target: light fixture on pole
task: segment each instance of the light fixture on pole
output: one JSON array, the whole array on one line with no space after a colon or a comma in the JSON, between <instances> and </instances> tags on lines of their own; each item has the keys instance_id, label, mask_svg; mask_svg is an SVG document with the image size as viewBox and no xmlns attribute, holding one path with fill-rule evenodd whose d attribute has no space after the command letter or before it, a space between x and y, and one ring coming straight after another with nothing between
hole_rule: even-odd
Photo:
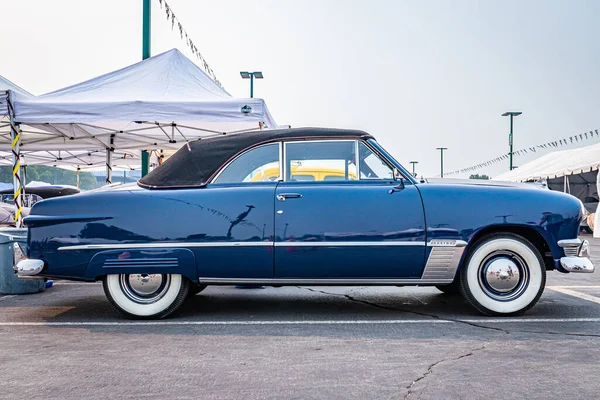
<instances>
[{"instance_id":1,"label":"light fixture on pole","mask_svg":"<svg viewBox=\"0 0 600 400\"><path fill-rule=\"evenodd\" d=\"M444 150L446 150L449 148L439 147L441 148L436 148L436 150L440 150L441 162L441 172L440 177L443 178L443 154Z\"/></svg>"},{"instance_id":2,"label":"light fixture on pole","mask_svg":"<svg viewBox=\"0 0 600 400\"><path fill-rule=\"evenodd\" d=\"M243 79L250 79L250 98L253 98L253 91L254 79L263 79L264 77L262 73L263 72L258 71L252 72L243 71L239 73Z\"/></svg>"},{"instance_id":3,"label":"light fixture on pole","mask_svg":"<svg viewBox=\"0 0 600 400\"><path fill-rule=\"evenodd\" d=\"M418 164L418 161L410 161L410 164L412 164L412 173L413 177L416 177L415 168L415 164Z\"/></svg>"},{"instance_id":4,"label":"light fixture on pole","mask_svg":"<svg viewBox=\"0 0 600 400\"><path fill-rule=\"evenodd\" d=\"M513 168L513 116L517 116L522 114L522 112L506 112L501 115L504 116L510 116L510 123L509 144L509 167L511 171Z\"/></svg>"}]
</instances>

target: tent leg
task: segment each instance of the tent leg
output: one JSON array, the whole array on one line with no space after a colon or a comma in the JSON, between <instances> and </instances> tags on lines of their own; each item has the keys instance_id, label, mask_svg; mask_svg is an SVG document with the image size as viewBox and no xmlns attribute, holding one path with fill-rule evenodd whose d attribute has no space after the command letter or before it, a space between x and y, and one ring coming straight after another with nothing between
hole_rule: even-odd
<instances>
[{"instance_id":1,"label":"tent leg","mask_svg":"<svg viewBox=\"0 0 600 400\"><path fill-rule=\"evenodd\" d=\"M15 210L14 221L17 228L22 227L22 186L20 174L20 155L21 133L19 125L16 123L11 91L7 91L7 101L11 131L11 148L13 156L13 168L12 172L13 178L13 194Z\"/></svg>"},{"instance_id":2,"label":"tent leg","mask_svg":"<svg viewBox=\"0 0 600 400\"><path fill-rule=\"evenodd\" d=\"M563 180L563 192L566 193L567 193L567 177L568 176L564 175Z\"/></svg>"},{"instance_id":3,"label":"tent leg","mask_svg":"<svg viewBox=\"0 0 600 400\"><path fill-rule=\"evenodd\" d=\"M112 149L108 148L106 150L106 184L111 184L112 182Z\"/></svg>"},{"instance_id":4,"label":"tent leg","mask_svg":"<svg viewBox=\"0 0 600 400\"><path fill-rule=\"evenodd\" d=\"M79 190L80 188L80 168L78 165L77 170L76 185Z\"/></svg>"},{"instance_id":5,"label":"tent leg","mask_svg":"<svg viewBox=\"0 0 600 400\"><path fill-rule=\"evenodd\" d=\"M114 141L115 135L111 133L110 139L110 143L111 147L106 149L106 184L111 184L112 182L112 157L114 149Z\"/></svg>"}]
</instances>

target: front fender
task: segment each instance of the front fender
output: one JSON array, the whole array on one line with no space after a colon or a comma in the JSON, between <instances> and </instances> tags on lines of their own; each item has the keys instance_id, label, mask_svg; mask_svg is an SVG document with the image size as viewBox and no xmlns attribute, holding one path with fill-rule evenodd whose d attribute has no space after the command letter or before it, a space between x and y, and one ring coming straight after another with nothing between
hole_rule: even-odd
<instances>
[{"instance_id":1,"label":"front fender","mask_svg":"<svg viewBox=\"0 0 600 400\"><path fill-rule=\"evenodd\" d=\"M483 229L493 228L500 231L505 227L522 227L533 229L542 235L555 259L563 257L563 251L557 244L558 240L577 238L582 214L580 202L573 196L554 191L532 188L522 188L495 186L482 186L442 184L424 184L419 186L423 201L426 216L428 241L434 239L460 239L469 243Z\"/></svg>"}]
</instances>

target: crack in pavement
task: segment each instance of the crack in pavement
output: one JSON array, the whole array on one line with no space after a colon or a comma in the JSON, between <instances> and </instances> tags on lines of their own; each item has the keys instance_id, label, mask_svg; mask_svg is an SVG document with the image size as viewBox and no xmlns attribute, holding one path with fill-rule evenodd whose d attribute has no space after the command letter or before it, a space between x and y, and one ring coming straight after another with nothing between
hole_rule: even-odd
<instances>
[{"instance_id":1,"label":"crack in pavement","mask_svg":"<svg viewBox=\"0 0 600 400\"><path fill-rule=\"evenodd\" d=\"M550 331L513 330L504 329L480 324L453 318L443 317L437 315L388 306L356 298L348 294L335 293L314 289L307 287L296 286L297 288L307 290L312 292L335 296L341 296L351 301L378 308L390 311L394 311L433 318L437 320L446 321L467 325L481 329L491 330L507 334L518 333L532 333L553 335L570 336L581 337L600 338L600 334L567 333Z\"/></svg>"},{"instance_id":2,"label":"crack in pavement","mask_svg":"<svg viewBox=\"0 0 600 400\"><path fill-rule=\"evenodd\" d=\"M484 350L488 344L485 344L480 347L474 348L468 353L461 355L458 357L449 359L445 358L434 363L429 366L426 372L412 382L410 385L406 386L407 392L403 400L407 400L413 392L413 386L420 381L424 380L426 377L432 373L434 368L440 364L449 361L457 361L464 358L472 356L477 351Z\"/></svg>"}]
</instances>

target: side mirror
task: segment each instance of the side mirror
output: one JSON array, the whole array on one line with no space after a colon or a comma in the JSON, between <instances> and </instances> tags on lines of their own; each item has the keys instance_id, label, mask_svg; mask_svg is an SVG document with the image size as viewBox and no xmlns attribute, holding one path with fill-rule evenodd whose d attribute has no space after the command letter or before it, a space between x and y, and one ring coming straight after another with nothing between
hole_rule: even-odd
<instances>
[{"instance_id":1,"label":"side mirror","mask_svg":"<svg viewBox=\"0 0 600 400\"><path fill-rule=\"evenodd\" d=\"M405 187L404 178L401 177L398 179L399 183L393 187L394 188L388 190L389 195L390 194L394 194L392 193L405 189Z\"/></svg>"},{"instance_id":2,"label":"side mirror","mask_svg":"<svg viewBox=\"0 0 600 400\"><path fill-rule=\"evenodd\" d=\"M402 176L400 172L397 168L394 168L393 171L393 179L396 180L402 180Z\"/></svg>"}]
</instances>

